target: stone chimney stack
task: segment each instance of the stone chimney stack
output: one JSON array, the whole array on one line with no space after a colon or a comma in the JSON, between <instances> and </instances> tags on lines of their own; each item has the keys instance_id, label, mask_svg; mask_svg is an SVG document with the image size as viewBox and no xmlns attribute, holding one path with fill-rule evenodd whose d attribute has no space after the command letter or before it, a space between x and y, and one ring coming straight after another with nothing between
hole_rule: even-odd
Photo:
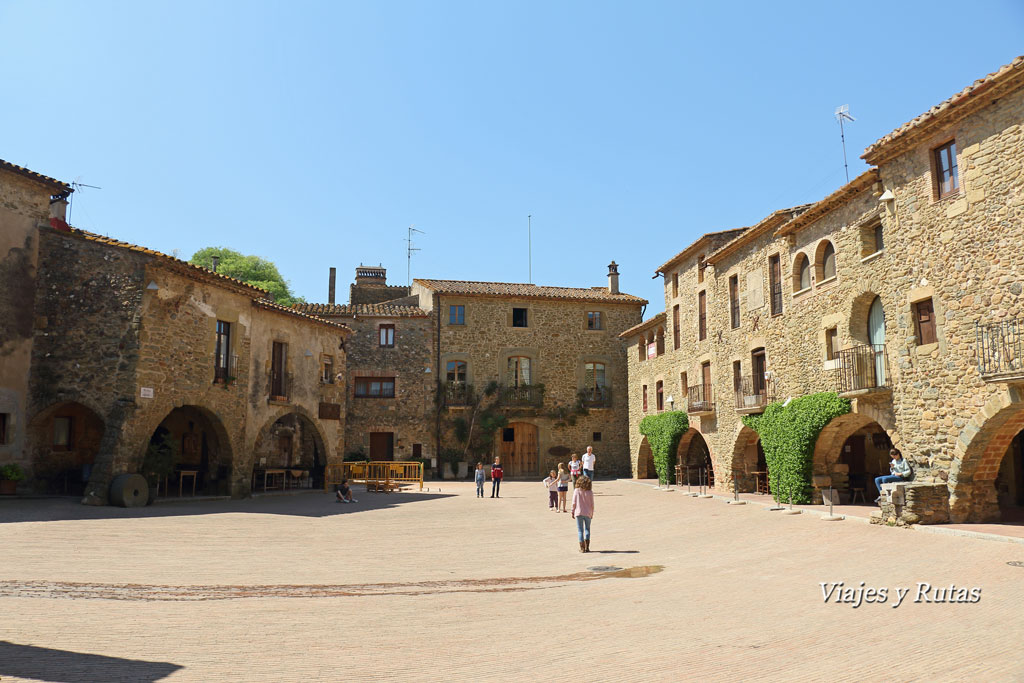
<instances>
[{"instance_id":1,"label":"stone chimney stack","mask_svg":"<svg viewBox=\"0 0 1024 683\"><path fill-rule=\"evenodd\" d=\"M615 261L612 261L608 267L608 289L610 294L619 294L619 278L618 267Z\"/></svg>"},{"instance_id":2,"label":"stone chimney stack","mask_svg":"<svg viewBox=\"0 0 1024 683\"><path fill-rule=\"evenodd\" d=\"M335 304L336 284L336 267L331 267L329 271L329 279L328 302L330 304Z\"/></svg>"},{"instance_id":3,"label":"stone chimney stack","mask_svg":"<svg viewBox=\"0 0 1024 683\"><path fill-rule=\"evenodd\" d=\"M67 216L66 216L68 204L67 198L58 196L50 200L49 213L51 219L57 219L62 222L66 221Z\"/></svg>"}]
</instances>

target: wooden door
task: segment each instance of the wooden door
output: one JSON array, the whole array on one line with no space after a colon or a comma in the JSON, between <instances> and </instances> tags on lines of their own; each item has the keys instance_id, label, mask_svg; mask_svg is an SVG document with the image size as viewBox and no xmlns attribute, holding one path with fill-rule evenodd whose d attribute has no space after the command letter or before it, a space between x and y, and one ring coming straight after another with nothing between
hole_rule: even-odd
<instances>
[{"instance_id":1,"label":"wooden door","mask_svg":"<svg viewBox=\"0 0 1024 683\"><path fill-rule=\"evenodd\" d=\"M394 458L393 448L394 442L394 433L390 432L378 432L370 434L370 461L392 461Z\"/></svg>"},{"instance_id":2,"label":"wooden door","mask_svg":"<svg viewBox=\"0 0 1024 683\"><path fill-rule=\"evenodd\" d=\"M766 382L765 378L766 364L765 351L762 347L753 351L751 356L752 364L752 387L757 395L761 395L766 393Z\"/></svg>"},{"instance_id":3,"label":"wooden door","mask_svg":"<svg viewBox=\"0 0 1024 683\"><path fill-rule=\"evenodd\" d=\"M534 476L538 475L538 435L536 426L526 423L512 423L503 431L499 448L505 476L511 477ZM508 440L511 435L512 441Z\"/></svg>"},{"instance_id":4,"label":"wooden door","mask_svg":"<svg viewBox=\"0 0 1024 683\"><path fill-rule=\"evenodd\" d=\"M278 456L281 466L287 467L292 464L293 440L291 433L287 434L281 434L278 438Z\"/></svg>"}]
</instances>

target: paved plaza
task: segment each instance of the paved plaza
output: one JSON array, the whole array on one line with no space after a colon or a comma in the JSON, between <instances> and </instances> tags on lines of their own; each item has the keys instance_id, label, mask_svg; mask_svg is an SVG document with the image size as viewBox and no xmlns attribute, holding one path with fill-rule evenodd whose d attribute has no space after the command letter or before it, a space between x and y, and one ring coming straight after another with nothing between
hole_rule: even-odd
<instances>
[{"instance_id":1,"label":"paved plaza","mask_svg":"<svg viewBox=\"0 0 1024 683\"><path fill-rule=\"evenodd\" d=\"M84 507L66 499L0 500L0 680L70 681L526 680L544 678L607 681L688 680L1022 680L1024 544L867 525L857 520L827 522L812 514L785 516L754 504L735 506L624 480L597 482L592 554L579 554L572 519L548 511L541 483L505 482L502 499L476 499L473 484L446 483L425 493L369 494L356 489L359 504L341 505L322 492L245 500L161 503L142 510ZM887 603L854 606L823 601L821 581L889 590ZM974 604L914 602L918 583L982 589ZM894 609L895 588L911 588L902 605Z\"/></svg>"}]
</instances>

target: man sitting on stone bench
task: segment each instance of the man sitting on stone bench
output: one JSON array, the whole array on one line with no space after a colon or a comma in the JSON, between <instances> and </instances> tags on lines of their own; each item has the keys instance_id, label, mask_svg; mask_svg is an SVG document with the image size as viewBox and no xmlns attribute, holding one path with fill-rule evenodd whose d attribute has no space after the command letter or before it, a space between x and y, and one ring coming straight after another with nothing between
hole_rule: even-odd
<instances>
[{"instance_id":1,"label":"man sitting on stone bench","mask_svg":"<svg viewBox=\"0 0 1024 683\"><path fill-rule=\"evenodd\" d=\"M889 451L892 458L890 465L890 475L884 475L875 478L875 483L879 493L879 497L875 499L875 503L881 502L882 485L888 483L909 481L912 471L910 465L903 457L901 452L898 449L894 448Z\"/></svg>"}]
</instances>

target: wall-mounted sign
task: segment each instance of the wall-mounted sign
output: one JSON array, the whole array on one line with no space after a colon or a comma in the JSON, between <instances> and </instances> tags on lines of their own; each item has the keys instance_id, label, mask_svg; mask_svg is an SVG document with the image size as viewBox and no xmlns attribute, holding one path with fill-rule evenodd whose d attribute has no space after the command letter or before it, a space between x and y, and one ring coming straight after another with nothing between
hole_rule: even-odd
<instances>
[{"instance_id":1,"label":"wall-mounted sign","mask_svg":"<svg viewBox=\"0 0 1024 683\"><path fill-rule=\"evenodd\" d=\"M154 389L150 387L140 387L140 394L141 398L154 398Z\"/></svg>"},{"instance_id":2,"label":"wall-mounted sign","mask_svg":"<svg viewBox=\"0 0 1024 683\"><path fill-rule=\"evenodd\" d=\"M657 350L656 343L649 343L647 349L648 359L654 359L657 355Z\"/></svg>"},{"instance_id":3,"label":"wall-mounted sign","mask_svg":"<svg viewBox=\"0 0 1024 683\"><path fill-rule=\"evenodd\" d=\"M340 420L341 412L341 404L323 403L319 403L319 418L329 420Z\"/></svg>"}]
</instances>

